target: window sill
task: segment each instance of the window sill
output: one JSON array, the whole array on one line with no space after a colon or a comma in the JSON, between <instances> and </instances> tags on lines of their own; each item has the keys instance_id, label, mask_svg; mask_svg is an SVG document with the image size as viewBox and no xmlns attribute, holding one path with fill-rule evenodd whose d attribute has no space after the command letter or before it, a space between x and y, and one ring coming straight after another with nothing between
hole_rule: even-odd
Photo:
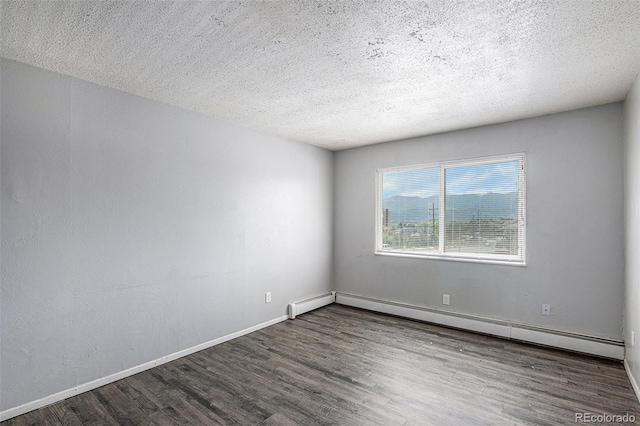
<instances>
[{"instance_id":1,"label":"window sill","mask_svg":"<svg viewBox=\"0 0 640 426\"><path fill-rule=\"evenodd\" d=\"M421 259L441 260L461 262L476 263L514 266L526 267L526 261L519 259L513 259L497 258L474 256L471 255L467 256L454 255L438 254L423 254L399 252L381 250L377 250L373 254L383 256Z\"/></svg>"}]
</instances>

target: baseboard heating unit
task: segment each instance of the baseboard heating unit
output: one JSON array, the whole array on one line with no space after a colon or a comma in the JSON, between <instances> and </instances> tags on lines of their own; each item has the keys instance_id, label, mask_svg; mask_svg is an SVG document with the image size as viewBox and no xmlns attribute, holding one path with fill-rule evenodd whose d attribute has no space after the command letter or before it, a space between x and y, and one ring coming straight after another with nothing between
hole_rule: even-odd
<instances>
[{"instance_id":1,"label":"baseboard heating unit","mask_svg":"<svg viewBox=\"0 0 640 426\"><path fill-rule=\"evenodd\" d=\"M624 359L624 345L623 341L557 330L505 320L476 316L429 308L338 292L336 296L336 303L377 312L399 316L460 329L488 334L504 338L553 347L620 360Z\"/></svg>"},{"instance_id":2,"label":"baseboard heating unit","mask_svg":"<svg viewBox=\"0 0 640 426\"><path fill-rule=\"evenodd\" d=\"M334 303L336 299L336 291L332 291L301 301L292 303L288 305L288 314L290 319L295 319L296 316L319 308L330 304Z\"/></svg>"}]
</instances>

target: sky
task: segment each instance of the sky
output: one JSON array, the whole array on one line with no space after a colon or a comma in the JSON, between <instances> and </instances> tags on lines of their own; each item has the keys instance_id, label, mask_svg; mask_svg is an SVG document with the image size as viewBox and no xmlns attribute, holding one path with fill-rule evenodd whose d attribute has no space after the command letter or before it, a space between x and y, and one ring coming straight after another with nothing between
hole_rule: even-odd
<instances>
[{"instance_id":1,"label":"sky","mask_svg":"<svg viewBox=\"0 0 640 426\"><path fill-rule=\"evenodd\" d=\"M518 190L518 172L519 164L516 160L507 162L474 165L446 168L446 195L498 193L506 193ZM406 196L414 196L425 198L439 194L439 181L440 167L427 168L383 173L383 198L389 198L397 195Z\"/></svg>"}]
</instances>

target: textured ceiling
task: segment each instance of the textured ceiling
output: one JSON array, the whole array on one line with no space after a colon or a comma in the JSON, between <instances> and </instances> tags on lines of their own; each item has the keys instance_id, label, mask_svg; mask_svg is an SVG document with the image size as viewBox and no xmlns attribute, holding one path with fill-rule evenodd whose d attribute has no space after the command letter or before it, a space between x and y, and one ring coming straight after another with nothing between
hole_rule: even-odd
<instances>
[{"instance_id":1,"label":"textured ceiling","mask_svg":"<svg viewBox=\"0 0 640 426\"><path fill-rule=\"evenodd\" d=\"M2 56L220 118L261 131L337 150L356 146L500 122L623 100L640 67L640 0L408 1L300 1L84 1L62 2L40 1L1 1Z\"/></svg>"}]
</instances>

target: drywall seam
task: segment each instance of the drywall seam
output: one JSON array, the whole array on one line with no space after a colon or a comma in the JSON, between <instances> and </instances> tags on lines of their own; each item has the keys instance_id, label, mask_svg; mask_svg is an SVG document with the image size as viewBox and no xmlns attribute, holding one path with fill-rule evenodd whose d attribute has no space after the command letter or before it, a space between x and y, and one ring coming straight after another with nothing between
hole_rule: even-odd
<instances>
[{"instance_id":1,"label":"drywall seam","mask_svg":"<svg viewBox=\"0 0 640 426\"><path fill-rule=\"evenodd\" d=\"M0 412L0 421L6 420L83 393L114 382L141 372L214 346L281 322L287 320L289 316L285 315L271 320L197 345L151 361L130 368L80 385L28 403Z\"/></svg>"},{"instance_id":2,"label":"drywall seam","mask_svg":"<svg viewBox=\"0 0 640 426\"><path fill-rule=\"evenodd\" d=\"M337 292L336 303L383 313L400 316L451 327L488 334L509 339L538 344L620 360L624 360L624 347L621 341L543 328L501 320L461 314L371 298Z\"/></svg>"}]
</instances>

